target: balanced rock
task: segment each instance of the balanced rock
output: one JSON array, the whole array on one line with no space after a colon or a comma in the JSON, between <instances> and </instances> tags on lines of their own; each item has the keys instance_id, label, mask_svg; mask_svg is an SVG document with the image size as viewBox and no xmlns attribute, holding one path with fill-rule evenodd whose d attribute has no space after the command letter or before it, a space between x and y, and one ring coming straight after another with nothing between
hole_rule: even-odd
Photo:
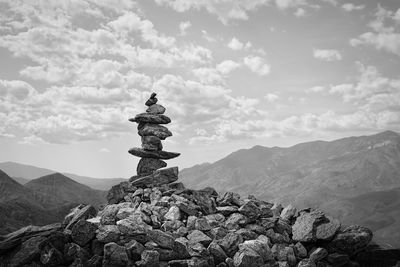
<instances>
[{"instance_id":1,"label":"balanced rock","mask_svg":"<svg viewBox=\"0 0 400 267\"><path fill-rule=\"evenodd\" d=\"M167 124L171 122L171 119L168 117L162 114L143 113L140 113L133 118L129 119L129 121L139 123L143 123L162 124Z\"/></svg>"},{"instance_id":2,"label":"balanced rock","mask_svg":"<svg viewBox=\"0 0 400 267\"><path fill-rule=\"evenodd\" d=\"M179 156L180 154L181 153L162 151L150 151L139 148L131 148L128 152L133 155L138 157L145 158L165 159L171 159Z\"/></svg>"},{"instance_id":3,"label":"balanced rock","mask_svg":"<svg viewBox=\"0 0 400 267\"><path fill-rule=\"evenodd\" d=\"M162 142L161 144L161 139L156 136L145 136L141 137L142 144L142 148L145 150L155 151L159 151L163 149Z\"/></svg>"},{"instance_id":4,"label":"balanced rock","mask_svg":"<svg viewBox=\"0 0 400 267\"><path fill-rule=\"evenodd\" d=\"M137 175L141 176L144 175L148 175L159 169L163 168L167 166L167 163L159 159L147 158L141 158L137 166Z\"/></svg>"},{"instance_id":5,"label":"balanced rock","mask_svg":"<svg viewBox=\"0 0 400 267\"><path fill-rule=\"evenodd\" d=\"M140 123L138 126L138 134L141 136L156 136L162 140L164 140L168 137L172 136L172 133L165 127L161 125L155 124L144 123Z\"/></svg>"},{"instance_id":6,"label":"balanced rock","mask_svg":"<svg viewBox=\"0 0 400 267\"><path fill-rule=\"evenodd\" d=\"M156 93L153 92L150 97L145 103L146 106L150 106L156 104L158 100L156 97Z\"/></svg>"},{"instance_id":7,"label":"balanced rock","mask_svg":"<svg viewBox=\"0 0 400 267\"><path fill-rule=\"evenodd\" d=\"M137 178L137 176L133 176L130 181L131 181L132 186L146 186L150 187L153 186L157 186L174 182L178 179L178 167L172 167L170 168L162 169L158 170L147 176Z\"/></svg>"},{"instance_id":8,"label":"balanced rock","mask_svg":"<svg viewBox=\"0 0 400 267\"><path fill-rule=\"evenodd\" d=\"M154 114L163 114L165 111L165 107L161 106L163 105L156 104L154 104L150 106L149 107L146 111L147 113Z\"/></svg>"}]
</instances>

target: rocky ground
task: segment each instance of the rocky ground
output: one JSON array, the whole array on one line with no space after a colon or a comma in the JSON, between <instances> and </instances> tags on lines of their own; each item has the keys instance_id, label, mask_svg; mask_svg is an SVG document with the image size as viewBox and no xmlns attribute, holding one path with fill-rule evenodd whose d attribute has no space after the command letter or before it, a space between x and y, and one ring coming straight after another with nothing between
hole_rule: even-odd
<instances>
[{"instance_id":1,"label":"rocky ground","mask_svg":"<svg viewBox=\"0 0 400 267\"><path fill-rule=\"evenodd\" d=\"M290 266L306 267L321 266L395 266L397 256L389 251L370 250L368 246L372 238L372 232L364 227L355 225L344 227L338 221L315 210L297 210L292 205L284 207L256 199L252 195L242 200L238 194L230 192L220 195L212 188L197 190L184 189L183 184L163 176L162 172L146 178L146 185L139 181L125 182L113 187L108 194L108 205L98 213L91 205L81 205L72 210L63 223L39 227L25 227L2 238L0 242L0 266L221 266L275 266L279 267Z\"/></svg>"}]
</instances>

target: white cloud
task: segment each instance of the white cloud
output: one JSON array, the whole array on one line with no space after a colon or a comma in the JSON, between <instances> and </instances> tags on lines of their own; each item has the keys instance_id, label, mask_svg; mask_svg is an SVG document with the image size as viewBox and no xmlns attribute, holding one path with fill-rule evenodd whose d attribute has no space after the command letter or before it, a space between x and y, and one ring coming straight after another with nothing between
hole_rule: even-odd
<instances>
[{"instance_id":1,"label":"white cloud","mask_svg":"<svg viewBox=\"0 0 400 267\"><path fill-rule=\"evenodd\" d=\"M361 10L365 8L365 5L356 5L352 3L346 3L342 5L342 7L345 11L349 12L357 10Z\"/></svg>"},{"instance_id":2,"label":"white cloud","mask_svg":"<svg viewBox=\"0 0 400 267\"><path fill-rule=\"evenodd\" d=\"M321 86L316 86L309 88L304 91L307 93L319 93L325 91L325 87Z\"/></svg>"},{"instance_id":3,"label":"white cloud","mask_svg":"<svg viewBox=\"0 0 400 267\"><path fill-rule=\"evenodd\" d=\"M305 17L306 15L306 11L302 8L298 8L294 14L296 17Z\"/></svg>"},{"instance_id":4,"label":"white cloud","mask_svg":"<svg viewBox=\"0 0 400 267\"><path fill-rule=\"evenodd\" d=\"M373 31L363 33L356 38L350 39L350 44L353 46L358 46L362 45L375 47L378 50L383 50L400 56L400 34L397 20L399 11L396 13L385 9L379 5L378 10L375 15L375 19L369 23L369 26Z\"/></svg>"},{"instance_id":5,"label":"white cloud","mask_svg":"<svg viewBox=\"0 0 400 267\"><path fill-rule=\"evenodd\" d=\"M180 35L186 35L187 33L187 29L189 29L192 25L190 21L182 21L184 22L180 22L179 27L180 31Z\"/></svg>"},{"instance_id":6,"label":"white cloud","mask_svg":"<svg viewBox=\"0 0 400 267\"><path fill-rule=\"evenodd\" d=\"M263 97L270 103L273 103L277 101L277 99L278 101L280 97L277 94L269 93Z\"/></svg>"},{"instance_id":7,"label":"white cloud","mask_svg":"<svg viewBox=\"0 0 400 267\"><path fill-rule=\"evenodd\" d=\"M240 67L240 64L234 61L230 60L226 60L224 61L223 61L216 66L216 68L219 72L223 74L227 74Z\"/></svg>"},{"instance_id":8,"label":"white cloud","mask_svg":"<svg viewBox=\"0 0 400 267\"><path fill-rule=\"evenodd\" d=\"M244 58L244 64L253 72L258 74L262 76L268 75L271 71L271 66L267 64L263 58L256 56L248 56Z\"/></svg>"},{"instance_id":9,"label":"white cloud","mask_svg":"<svg viewBox=\"0 0 400 267\"><path fill-rule=\"evenodd\" d=\"M340 61L342 58L342 56L339 51L332 49L313 49L313 54L314 58L329 62L334 61Z\"/></svg>"},{"instance_id":10,"label":"white cloud","mask_svg":"<svg viewBox=\"0 0 400 267\"><path fill-rule=\"evenodd\" d=\"M99 151L99 152L104 153L110 153L111 151L107 148L101 148Z\"/></svg>"},{"instance_id":11,"label":"white cloud","mask_svg":"<svg viewBox=\"0 0 400 267\"><path fill-rule=\"evenodd\" d=\"M233 37L230 42L229 42L227 46L233 50L242 50L244 48L244 44L235 37Z\"/></svg>"}]
</instances>

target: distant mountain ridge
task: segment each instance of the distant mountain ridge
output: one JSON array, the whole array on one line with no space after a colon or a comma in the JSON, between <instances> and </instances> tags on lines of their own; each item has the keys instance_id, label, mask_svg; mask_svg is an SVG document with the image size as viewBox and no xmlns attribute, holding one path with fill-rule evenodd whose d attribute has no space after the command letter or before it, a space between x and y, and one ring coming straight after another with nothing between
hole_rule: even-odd
<instances>
[{"instance_id":1,"label":"distant mountain ridge","mask_svg":"<svg viewBox=\"0 0 400 267\"><path fill-rule=\"evenodd\" d=\"M27 179L29 181L50 174L56 173L58 172L50 169L42 168L30 165L13 162L2 162L0 165L0 169L7 173L11 177L22 184L25 184ZM94 189L99 190L108 190L114 185L126 180L127 179L121 178L95 178L68 173L62 173L66 176L77 182L88 186Z\"/></svg>"},{"instance_id":2,"label":"distant mountain ridge","mask_svg":"<svg viewBox=\"0 0 400 267\"><path fill-rule=\"evenodd\" d=\"M299 144L288 148L256 146L252 148L239 150L212 164L200 165L182 170L180 174L181 180L188 186L196 188L212 186L221 191L235 191L243 195L252 194L265 200L285 204L292 203L299 207L320 207L337 216L349 214L349 209L353 210L353 217L367 226L373 225L378 239L382 237L384 241L400 247L400 217L395 215L391 206L384 202L382 198L373 197L381 191L389 191L400 186L400 135L391 131L386 131L375 135L345 138L329 142L323 141L317 141ZM361 213L360 209L354 209L355 198L364 194L367 198L374 198L374 204L384 206L390 209L376 217L373 211ZM339 211L336 207L341 207L339 201L348 203ZM395 202L400 200L394 193ZM347 221L344 217L340 217L343 221ZM385 231L391 227L390 233ZM378 236L385 232L385 236Z\"/></svg>"}]
</instances>

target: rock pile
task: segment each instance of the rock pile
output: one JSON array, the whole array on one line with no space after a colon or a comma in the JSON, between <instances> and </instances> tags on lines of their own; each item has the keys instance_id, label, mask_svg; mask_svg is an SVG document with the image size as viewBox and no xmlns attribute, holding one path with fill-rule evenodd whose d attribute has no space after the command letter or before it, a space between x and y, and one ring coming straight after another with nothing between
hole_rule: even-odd
<instances>
[{"instance_id":1,"label":"rock pile","mask_svg":"<svg viewBox=\"0 0 400 267\"><path fill-rule=\"evenodd\" d=\"M6 236L0 242L0 266L102 266L106 267L131 266L169 266L173 267L196 266L241 267L289 267L390 266L392 262L382 265L364 261L366 249L372 238L372 232L367 228L355 225L347 227L342 226L340 222L319 211L307 209L298 211L291 205L286 207L260 200L251 195L243 199L236 193L230 192L220 195L212 188L208 187L201 190L186 189L183 184L177 181L178 171L176 167L161 169L167 165L161 160L171 158L180 154L162 151L161 140L172 134L166 129L158 124L171 122L162 114L166 109L156 104L157 100L154 93L146 103L149 107L146 113L137 115L132 121L138 122L139 133L142 137L142 149L137 148L129 150L131 154L142 157L138 166L137 175L111 189L108 196L108 205L98 213L91 205L81 205L72 210L63 223L41 227L27 227Z\"/></svg>"}]
</instances>

